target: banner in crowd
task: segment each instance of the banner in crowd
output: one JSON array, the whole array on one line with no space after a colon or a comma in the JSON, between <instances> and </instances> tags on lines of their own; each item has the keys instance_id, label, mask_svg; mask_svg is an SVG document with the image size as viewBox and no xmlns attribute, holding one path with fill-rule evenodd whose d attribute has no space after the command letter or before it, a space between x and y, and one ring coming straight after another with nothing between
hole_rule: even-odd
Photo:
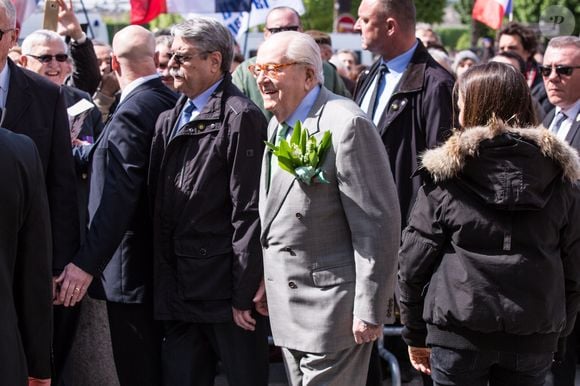
<instances>
[{"instance_id":1,"label":"banner in crowd","mask_svg":"<svg viewBox=\"0 0 580 386\"><path fill-rule=\"evenodd\" d=\"M15 6L17 14L17 26L21 26L24 21L34 12L40 0L11 0Z\"/></svg>"},{"instance_id":2,"label":"banner in crowd","mask_svg":"<svg viewBox=\"0 0 580 386\"><path fill-rule=\"evenodd\" d=\"M152 20L162 13L178 13L180 14L192 12L199 13L221 13L244 12L250 11L253 1L251 0L214 0L202 1L180 0L130 0L131 7L130 18L131 24L143 24Z\"/></svg>"},{"instance_id":3,"label":"banner in crowd","mask_svg":"<svg viewBox=\"0 0 580 386\"><path fill-rule=\"evenodd\" d=\"M512 0L476 0L472 12L472 18L494 29L498 29L501 27L504 15L511 13L512 4Z\"/></svg>"},{"instance_id":4,"label":"banner in crowd","mask_svg":"<svg viewBox=\"0 0 580 386\"><path fill-rule=\"evenodd\" d=\"M273 8L284 6L292 8L297 11L300 15L304 14L305 10L302 0L251 0L251 12L225 12L206 14L204 15L213 17L220 21L226 26L235 37L240 38L249 28L260 25L265 23L266 17L269 11ZM182 14L186 19L192 16L203 12L196 11L196 12Z\"/></svg>"}]
</instances>

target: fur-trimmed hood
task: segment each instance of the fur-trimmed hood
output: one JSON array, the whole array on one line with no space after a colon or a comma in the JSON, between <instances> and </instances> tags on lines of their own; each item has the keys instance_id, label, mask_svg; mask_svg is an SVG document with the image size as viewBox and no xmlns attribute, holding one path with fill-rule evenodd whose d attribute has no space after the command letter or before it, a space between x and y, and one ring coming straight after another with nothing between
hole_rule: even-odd
<instances>
[{"instance_id":1,"label":"fur-trimmed hood","mask_svg":"<svg viewBox=\"0 0 580 386\"><path fill-rule=\"evenodd\" d=\"M493 126L475 127L456 132L440 147L427 151L423 154L421 167L427 171L436 183L456 178L460 183L478 194L488 203L501 206L542 207L551 194L552 183L563 178L571 182L576 182L580 177L580 161L577 151L564 141L559 139L543 127L529 128L513 128L500 124Z\"/></svg>"}]
</instances>

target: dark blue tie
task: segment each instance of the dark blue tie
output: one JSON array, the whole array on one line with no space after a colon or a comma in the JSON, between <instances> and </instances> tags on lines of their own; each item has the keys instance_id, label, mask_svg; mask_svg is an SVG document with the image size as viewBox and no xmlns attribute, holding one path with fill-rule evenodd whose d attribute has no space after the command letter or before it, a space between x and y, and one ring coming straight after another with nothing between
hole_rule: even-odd
<instances>
[{"instance_id":1,"label":"dark blue tie","mask_svg":"<svg viewBox=\"0 0 580 386\"><path fill-rule=\"evenodd\" d=\"M368 114L371 119L373 119L378 102L380 96L384 87L384 75L389 72L389 71L385 63L381 63L375 83L375 86L369 102L368 110Z\"/></svg>"}]
</instances>

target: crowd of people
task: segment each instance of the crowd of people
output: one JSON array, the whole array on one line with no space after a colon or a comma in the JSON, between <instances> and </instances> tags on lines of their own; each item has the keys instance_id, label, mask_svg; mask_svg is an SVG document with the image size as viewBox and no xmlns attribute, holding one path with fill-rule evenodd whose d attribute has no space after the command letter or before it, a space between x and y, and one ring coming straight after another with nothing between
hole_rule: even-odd
<instances>
[{"instance_id":1,"label":"crowd of people","mask_svg":"<svg viewBox=\"0 0 580 386\"><path fill-rule=\"evenodd\" d=\"M384 376L376 340L397 355L405 381L418 370L424 385L574 385L579 338L576 316L580 307L580 104L580 38L571 35L552 38L538 63L535 31L513 22L498 31L498 53L461 51L451 60L430 26L417 24L413 0L362 0L355 29L361 36L361 47L377 56L371 67L360 66L354 51L333 51L330 35L319 31L303 31L299 13L288 7L272 8L266 19L263 42L256 56L243 61L227 28L213 18L197 16L156 34L140 26L127 26L115 34L110 45L86 37L69 2L59 0L59 31L38 30L25 37L19 47L15 8L10 0L0 0L0 156L6 181L0 188L3 208L0 237L2 307L0 373L7 386L70 385L65 369L73 345L83 301L88 295L105 303L116 375L121 386L212 386L219 369L232 386L268 385L269 335L280 349L289 385L382 385ZM383 337L383 325L402 325L402 337Z\"/></svg>"}]
</instances>

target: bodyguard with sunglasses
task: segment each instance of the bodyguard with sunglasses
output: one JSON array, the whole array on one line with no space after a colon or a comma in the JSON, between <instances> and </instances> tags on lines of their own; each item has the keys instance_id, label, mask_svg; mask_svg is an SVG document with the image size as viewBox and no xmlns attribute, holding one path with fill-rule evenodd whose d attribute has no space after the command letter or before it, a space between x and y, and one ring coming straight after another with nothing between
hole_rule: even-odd
<instances>
[{"instance_id":1,"label":"bodyguard with sunglasses","mask_svg":"<svg viewBox=\"0 0 580 386\"><path fill-rule=\"evenodd\" d=\"M545 127L556 134L559 138L564 139L573 147L580 152L580 38L576 36L561 36L551 39L545 52L543 65L539 67L550 103L556 106L546 117L543 123ZM567 338L561 363L556 363L552 366L553 386L574 386L576 367L578 355L578 348L580 344L580 323L577 321L573 331Z\"/></svg>"}]
</instances>

